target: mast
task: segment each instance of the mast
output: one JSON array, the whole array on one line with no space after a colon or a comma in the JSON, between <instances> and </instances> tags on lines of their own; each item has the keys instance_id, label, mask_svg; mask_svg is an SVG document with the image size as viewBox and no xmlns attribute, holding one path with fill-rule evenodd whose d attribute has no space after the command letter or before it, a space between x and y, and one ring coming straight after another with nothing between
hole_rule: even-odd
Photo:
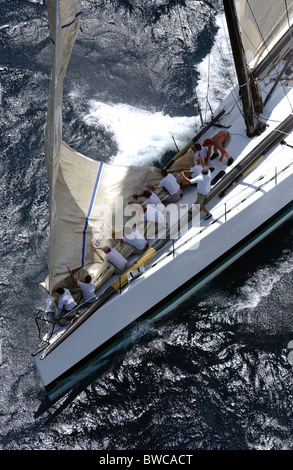
<instances>
[{"instance_id":1,"label":"mast","mask_svg":"<svg viewBox=\"0 0 293 470\"><path fill-rule=\"evenodd\" d=\"M238 25L237 13L235 7L234 0L223 0L223 3L226 17L229 33L232 51L239 84L239 92L243 107L247 136L251 137L260 134L260 128L259 123L256 117L255 109L252 94L249 74L244 55L244 50Z\"/></svg>"}]
</instances>

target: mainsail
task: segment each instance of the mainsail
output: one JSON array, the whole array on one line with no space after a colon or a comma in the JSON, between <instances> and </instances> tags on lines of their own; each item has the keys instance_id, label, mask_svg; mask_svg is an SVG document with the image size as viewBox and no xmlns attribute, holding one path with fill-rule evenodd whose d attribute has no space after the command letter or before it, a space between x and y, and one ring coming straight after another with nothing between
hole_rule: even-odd
<instances>
[{"instance_id":1,"label":"mainsail","mask_svg":"<svg viewBox=\"0 0 293 470\"><path fill-rule=\"evenodd\" d=\"M50 229L49 274L45 283L45 289L49 292L68 277L67 265L74 269L84 269L91 274L94 280L100 279L110 274L112 269L92 250L91 243L99 238L102 244L107 244L107 236L111 231L111 214L117 214L117 201L120 215L134 193L140 191L144 183L157 181L158 175L153 167L127 167L112 165L90 159L71 149L62 140L62 115L63 81L78 32L81 13L80 0L46 0L52 46L52 64L47 119L45 133L45 151L50 193ZM123 255L128 256L132 247L123 246Z\"/></svg>"},{"instance_id":2,"label":"mainsail","mask_svg":"<svg viewBox=\"0 0 293 470\"><path fill-rule=\"evenodd\" d=\"M248 66L252 70L264 60L271 62L269 55L273 48L280 39L292 24L293 14L293 0L267 0L263 1L257 0L236 0L235 5L239 22L243 46L246 54L246 58Z\"/></svg>"},{"instance_id":3,"label":"mainsail","mask_svg":"<svg viewBox=\"0 0 293 470\"><path fill-rule=\"evenodd\" d=\"M274 69L275 65L275 60L285 56L292 46L290 35L293 12L293 0L267 0L263 1L257 0L223 0L233 55L239 86L239 93L243 106L243 114L246 126L246 134L251 137L257 135L266 128L258 119L258 115L262 113L264 108L258 86L254 78L265 77L267 71ZM287 62L291 61L291 54L288 55ZM265 105L269 98L267 95Z\"/></svg>"}]
</instances>

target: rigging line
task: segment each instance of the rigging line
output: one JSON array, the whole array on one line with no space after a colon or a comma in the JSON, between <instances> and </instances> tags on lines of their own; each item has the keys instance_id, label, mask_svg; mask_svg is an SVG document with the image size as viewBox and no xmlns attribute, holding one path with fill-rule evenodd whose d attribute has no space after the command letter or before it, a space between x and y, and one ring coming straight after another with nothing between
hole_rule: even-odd
<instances>
[{"instance_id":1,"label":"rigging line","mask_svg":"<svg viewBox=\"0 0 293 470\"><path fill-rule=\"evenodd\" d=\"M201 109L197 93L194 79L193 75L192 68L189 56L187 44L186 42L184 30L180 13L179 5L178 4L178 0L176 2L176 4L177 10L181 29L182 31L183 40L185 48L190 74L193 87L193 91L194 91L197 103L197 106L201 122L202 127L204 123L203 121Z\"/></svg>"},{"instance_id":2,"label":"rigging line","mask_svg":"<svg viewBox=\"0 0 293 470\"><path fill-rule=\"evenodd\" d=\"M271 68L275 70L276 76L278 76L277 65L274 61L271 60L271 53L269 50L267 45L260 28L254 14L252 9L249 3L249 0L247 0L247 2L249 9L250 9L252 18L253 18L261 38L265 47L267 51L267 55L264 60L264 62L268 64ZM254 49L254 50L258 50L257 49L248 35L244 29L245 28L241 28L246 37ZM284 85L281 83L281 85L283 89L284 94L286 97L288 101L290 106L292 107L285 89ZM236 19L240 26L241 27L240 21L237 15L236 14ZM266 58L270 58L271 62ZM291 36L291 32L290 30L290 34Z\"/></svg>"},{"instance_id":3,"label":"rigging line","mask_svg":"<svg viewBox=\"0 0 293 470\"><path fill-rule=\"evenodd\" d=\"M292 110L292 106L289 99L286 89L281 81L282 78L289 64L292 60L292 49L291 52L288 57L278 76L275 79L274 84L270 90L267 94L266 98L264 102L264 107L268 101L271 97L275 89L279 83L283 89L285 95Z\"/></svg>"},{"instance_id":4,"label":"rigging line","mask_svg":"<svg viewBox=\"0 0 293 470\"><path fill-rule=\"evenodd\" d=\"M291 50L287 59L281 71L276 77L275 85L272 88L268 94L268 95L264 104L268 101L278 82L279 83L280 83L284 93L291 108L292 110L292 105L289 98L286 88L282 82L281 83L281 79L288 66L291 61L292 63L292 56L293 48L291 47ZM288 24L288 28L290 37L291 46L292 46L292 33L290 23L289 12L287 2L287 0L284 0L285 7Z\"/></svg>"},{"instance_id":5,"label":"rigging line","mask_svg":"<svg viewBox=\"0 0 293 470\"><path fill-rule=\"evenodd\" d=\"M215 39L215 36L213 35L211 29L210 31L211 35L213 38L215 46L223 64L225 64L225 60L227 61L223 55L222 51L219 47L218 43ZM229 68L225 68L225 77L222 71L221 72L223 78L228 78L230 82L230 85L234 88L237 81L235 78L233 82L233 79L228 69ZM228 38L227 39L226 29L226 25L223 20L223 15L221 15L222 17L222 28L224 33L226 44L228 44L229 46L229 50L231 49L230 47L230 42ZM233 62L233 60L231 57L231 53L230 55L230 61ZM218 58L216 58L218 57L214 58L215 62L217 62ZM219 70L221 70L221 68L219 65ZM233 69L235 73L235 68L233 68Z\"/></svg>"}]
</instances>

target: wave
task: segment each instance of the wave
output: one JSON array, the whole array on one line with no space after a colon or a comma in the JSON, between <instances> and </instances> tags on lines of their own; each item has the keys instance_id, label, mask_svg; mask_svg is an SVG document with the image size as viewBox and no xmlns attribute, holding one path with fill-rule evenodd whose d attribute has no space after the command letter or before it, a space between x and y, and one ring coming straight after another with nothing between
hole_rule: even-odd
<instances>
[{"instance_id":1,"label":"wave","mask_svg":"<svg viewBox=\"0 0 293 470\"><path fill-rule=\"evenodd\" d=\"M96 126L98 127L103 126L113 137L116 143L118 151L116 155L112 156L111 162L120 165L135 166L150 164L155 160L159 159L168 151L173 151L177 152L173 137L179 148L185 145L188 140L190 135L195 132L197 119L189 117L171 117L161 112L155 112L121 103L117 104L109 104L93 100L91 100L88 114L84 116L84 120L87 125Z\"/></svg>"},{"instance_id":2,"label":"wave","mask_svg":"<svg viewBox=\"0 0 293 470\"><path fill-rule=\"evenodd\" d=\"M227 24L223 13L216 16L216 23L218 30L214 38L214 43L209 54L197 65L197 70L200 75L197 87L197 94L205 119L209 118L211 111L214 112L221 102L235 86L237 81L235 69L232 57L232 53L228 38Z\"/></svg>"},{"instance_id":3,"label":"wave","mask_svg":"<svg viewBox=\"0 0 293 470\"><path fill-rule=\"evenodd\" d=\"M143 165L150 164L161 159L166 152L172 152L176 153L195 135L201 124L199 115L191 116L171 116L161 111L134 106L124 103L108 103L92 99L88 103L88 110L83 117L85 125L97 128L104 128L113 139L117 149L117 153L111 157L110 162L120 165ZM227 94L229 90L229 84L232 88L234 81L233 76L234 70L231 58L231 51L227 41L226 26L223 15L218 15L216 20L218 31L215 37L215 43L210 53L200 63L195 65L196 72L200 75L195 93L203 110L205 123L210 118L211 112Z\"/></svg>"}]
</instances>

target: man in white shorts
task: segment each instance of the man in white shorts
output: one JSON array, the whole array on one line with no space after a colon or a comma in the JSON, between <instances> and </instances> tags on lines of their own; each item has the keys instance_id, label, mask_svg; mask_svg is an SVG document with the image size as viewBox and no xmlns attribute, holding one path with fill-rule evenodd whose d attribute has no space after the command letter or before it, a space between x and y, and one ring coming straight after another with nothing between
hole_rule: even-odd
<instances>
[{"instance_id":1,"label":"man in white shorts","mask_svg":"<svg viewBox=\"0 0 293 470\"><path fill-rule=\"evenodd\" d=\"M207 215L203 218L206 220L213 216L212 215L207 209L204 204L206 196L209 194L211 187L211 174L210 170L206 167L204 167L200 175L194 178L190 179L185 176L183 172L181 174L183 178L189 182L189 184L197 184L198 193L197 194L197 198L195 202L195 204L199 204L200 205L200 209L204 211Z\"/></svg>"},{"instance_id":2,"label":"man in white shorts","mask_svg":"<svg viewBox=\"0 0 293 470\"><path fill-rule=\"evenodd\" d=\"M95 290L95 285L92 281L90 275L86 275L84 281L81 281L76 278L75 277L69 267L67 267L67 269L70 275L72 281L73 281L75 285L79 286L81 288L84 300L87 303L92 303L95 299L96 301Z\"/></svg>"}]
</instances>

